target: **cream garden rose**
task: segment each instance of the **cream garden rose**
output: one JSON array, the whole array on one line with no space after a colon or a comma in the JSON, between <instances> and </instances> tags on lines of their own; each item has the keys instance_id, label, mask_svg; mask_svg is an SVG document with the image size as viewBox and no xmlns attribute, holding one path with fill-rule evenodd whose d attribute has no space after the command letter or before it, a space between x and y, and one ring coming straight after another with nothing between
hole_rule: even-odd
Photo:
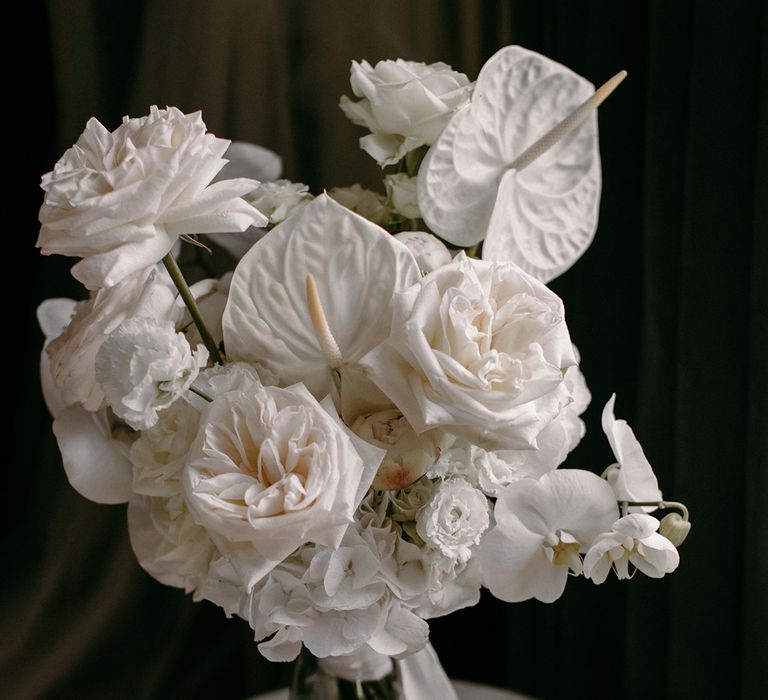
<instances>
[{"instance_id":1,"label":"cream garden rose","mask_svg":"<svg viewBox=\"0 0 768 700\"><path fill-rule=\"evenodd\" d=\"M41 187L47 192L40 213L41 228L37 244L43 254L59 254L83 258L72 269L73 275L90 289L113 286L129 275L159 262L170 250L181 235L245 230L249 226L264 226L266 218L241 196L257 188L259 182L244 178L232 179L210 184L215 175L228 162L222 157L230 142L209 134L199 112L186 115L174 107L163 109L152 107L149 116L124 120L112 133L92 117L76 144L67 150L51 172L43 176Z\"/></svg>"},{"instance_id":2,"label":"cream garden rose","mask_svg":"<svg viewBox=\"0 0 768 700\"><path fill-rule=\"evenodd\" d=\"M366 61L352 62L350 83L355 97L362 98L355 102L343 95L339 106L353 123L368 128L371 134L360 139L361 148L370 154L382 166L397 163L407 152L424 145L430 145L435 141L456 110L468 103L472 86L467 76L440 62L429 64L399 59L379 61L374 67Z\"/></svg>"},{"instance_id":3,"label":"cream garden rose","mask_svg":"<svg viewBox=\"0 0 768 700\"><path fill-rule=\"evenodd\" d=\"M235 568L249 589L299 546L309 541L329 547L338 546L358 504L369 488L384 452L355 437L328 411L333 411L332 403L319 404L302 384L287 388L265 387L254 390L228 392L214 398L204 411L197 440L191 449L183 477L185 498L196 520L209 531L213 540Z\"/></svg>"},{"instance_id":4,"label":"cream garden rose","mask_svg":"<svg viewBox=\"0 0 768 700\"><path fill-rule=\"evenodd\" d=\"M441 267L395 298L390 337L360 361L374 382L396 405L418 433L436 427L488 449L528 449L537 447L537 437L574 399L565 378L568 368L576 365L575 352L566 327L562 302L554 293L513 264L493 263L470 259L462 253L451 264Z\"/></svg>"}]
</instances>

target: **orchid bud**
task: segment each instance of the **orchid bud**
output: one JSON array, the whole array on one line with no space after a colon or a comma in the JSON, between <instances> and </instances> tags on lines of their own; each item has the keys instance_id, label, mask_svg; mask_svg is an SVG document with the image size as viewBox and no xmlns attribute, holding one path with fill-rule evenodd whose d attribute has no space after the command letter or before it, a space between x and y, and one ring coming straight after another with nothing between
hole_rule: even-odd
<instances>
[{"instance_id":1,"label":"orchid bud","mask_svg":"<svg viewBox=\"0 0 768 700\"><path fill-rule=\"evenodd\" d=\"M691 524L689 520L684 520L676 511L668 514L662 519L658 530L660 534L668 539L675 547L679 547L686 538L691 528Z\"/></svg>"}]
</instances>

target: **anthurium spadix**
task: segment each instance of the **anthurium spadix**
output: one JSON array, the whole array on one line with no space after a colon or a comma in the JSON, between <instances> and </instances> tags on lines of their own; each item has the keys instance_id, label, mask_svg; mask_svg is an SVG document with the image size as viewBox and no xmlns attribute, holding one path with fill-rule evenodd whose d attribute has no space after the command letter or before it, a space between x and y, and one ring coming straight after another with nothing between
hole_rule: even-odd
<instances>
[{"instance_id":1,"label":"anthurium spadix","mask_svg":"<svg viewBox=\"0 0 768 700\"><path fill-rule=\"evenodd\" d=\"M449 242L459 246L471 246L484 239L483 259L514 262L545 283L568 269L591 243L597 224L601 182L595 103L584 104L593 97L594 85L560 64L517 45L499 50L481 69L471 103L453 117L425 158L418 175L418 197L422 216L433 231Z\"/></svg>"},{"instance_id":2,"label":"anthurium spadix","mask_svg":"<svg viewBox=\"0 0 768 700\"><path fill-rule=\"evenodd\" d=\"M321 195L254 245L237 266L231 283L228 302L223 317L223 335L228 360L259 363L277 375L281 386L302 381L319 400L334 389L332 370L353 364L390 334L392 296L420 280L419 269L410 251L384 230L342 206L326 195ZM319 302L327 329L338 347L338 358L331 360L309 307L307 279L313 278L312 298Z\"/></svg>"}]
</instances>

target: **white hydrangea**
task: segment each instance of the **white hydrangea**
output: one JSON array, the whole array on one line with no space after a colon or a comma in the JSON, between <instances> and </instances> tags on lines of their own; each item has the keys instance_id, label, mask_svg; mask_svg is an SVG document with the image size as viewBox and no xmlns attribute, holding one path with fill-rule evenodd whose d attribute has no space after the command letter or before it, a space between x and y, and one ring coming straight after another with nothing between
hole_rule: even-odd
<instances>
[{"instance_id":1,"label":"white hydrangea","mask_svg":"<svg viewBox=\"0 0 768 700\"><path fill-rule=\"evenodd\" d=\"M158 412L168 407L189 388L208 359L208 351L201 345L193 352L183 334L176 332L172 321L159 321L149 318L135 317L121 324L103 344L96 357L96 377L108 403L116 414L136 430L146 430L158 421Z\"/></svg>"}]
</instances>

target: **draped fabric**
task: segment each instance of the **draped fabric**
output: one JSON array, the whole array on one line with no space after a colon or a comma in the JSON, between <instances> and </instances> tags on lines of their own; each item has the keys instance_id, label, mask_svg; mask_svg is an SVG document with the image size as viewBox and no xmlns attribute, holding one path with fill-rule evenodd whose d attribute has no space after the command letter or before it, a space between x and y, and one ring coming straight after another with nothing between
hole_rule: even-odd
<instances>
[{"instance_id":1,"label":"draped fabric","mask_svg":"<svg viewBox=\"0 0 768 700\"><path fill-rule=\"evenodd\" d=\"M432 640L449 674L551 698L768 698L768 677L763 668L768 641L768 518L762 499L768 497L768 379L763 355L768 344L768 11L765 2L488 2L467 0L404 2L155 0L128 4L90 0L54 0L29 14L29 40L19 47L18 65L34 65L28 122L37 132L27 139L17 178L22 194L15 203L17 226L8 233L8 279L13 287L5 343L14 352L5 395L14 401L2 485L2 563L0 610L0 689L8 698L242 698L286 683L288 668L261 660L247 624L152 580L136 564L128 543L124 507L94 505L74 493L63 474L36 377L41 337L33 321L34 306L45 297L83 295L68 274L69 260L40 258L34 250L39 177L75 139L91 114L113 129L122 114L143 115L151 103L203 110L205 122L216 135L263 144L283 155L285 176L309 184L312 191L350 183L380 184L380 170L355 142L363 134L337 110L338 96L348 91L349 60L393 58L447 62L474 78L484 61L502 45L517 43L550 56L599 84L623 67L630 76L599 112L604 186L596 241L574 268L551 285L564 298L570 326L594 400L585 417L589 434L566 463L599 472L613 460L598 421L609 394L617 392L616 415L631 422L669 499L686 501L694 524L677 573L660 581L643 578L597 586L574 577L557 603L505 605L485 595L480 606L431 622Z\"/></svg>"}]
</instances>

